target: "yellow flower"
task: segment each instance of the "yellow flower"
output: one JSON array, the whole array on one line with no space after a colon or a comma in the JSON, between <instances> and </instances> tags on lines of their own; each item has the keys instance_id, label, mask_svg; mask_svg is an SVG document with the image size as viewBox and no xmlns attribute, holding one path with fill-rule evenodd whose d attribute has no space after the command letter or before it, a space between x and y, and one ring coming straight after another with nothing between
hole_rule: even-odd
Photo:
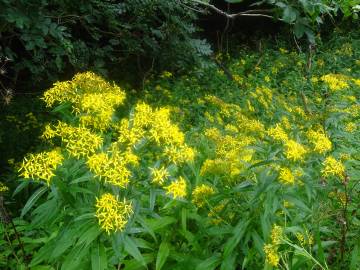
<instances>
[{"instance_id":1,"label":"yellow flower","mask_svg":"<svg viewBox=\"0 0 360 270\"><path fill-rule=\"evenodd\" d=\"M271 244L267 244L264 246L264 250L266 257L266 262L270 265L275 267L278 266L280 258L277 252L277 247Z\"/></svg>"},{"instance_id":2,"label":"yellow flower","mask_svg":"<svg viewBox=\"0 0 360 270\"><path fill-rule=\"evenodd\" d=\"M183 146L177 147L173 145L169 145L171 146L166 146L164 150L164 156L168 158L169 160L175 164L181 164L187 162L191 162L193 161L195 156L195 152L192 148L185 145Z\"/></svg>"},{"instance_id":3,"label":"yellow flower","mask_svg":"<svg viewBox=\"0 0 360 270\"><path fill-rule=\"evenodd\" d=\"M49 138L54 137L54 134L59 137L65 145L66 150L74 157L78 158L87 157L95 153L99 149L103 142L102 137L98 135L93 133L88 129L84 127L74 127L63 122L59 122L55 127L54 125L54 130L50 132L50 128L47 129L43 135L44 138Z\"/></svg>"},{"instance_id":4,"label":"yellow flower","mask_svg":"<svg viewBox=\"0 0 360 270\"><path fill-rule=\"evenodd\" d=\"M345 167L341 162L336 160L333 156L328 156L323 163L324 169L323 167L322 174L325 177L332 176L336 176L341 177L341 178L345 176Z\"/></svg>"},{"instance_id":5,"label":"yellow flower","mask_svg":"<svg viewBox=\"0 0 360 270\"><path fill-rule=\"evenodd\" d=\"M294 184L295 182L295 177L289 168L283 167L285 168L281 168L280 171L279 177L280 181L284 184Z\"/></svg>"},{"instance_id":6,"label":"yellow flower","mask_svg":"<svg viewBox=\"0 0 360 270\"><path fill-rule=\"evenodd\" d=\"M164 188L166 190L166 194L168 195L172 195L174 199L175 198L184 198L186 195L186 182L184 178L180 176L177 180L172 183Z\"/></svg>"},{"instance_id":7,"label":"yellow flower","mask_svg":"<svg viewBox=\"0 0 360 270\"><path fill-rule=\"evenodd\" d=\"M297 142L293 140L289 140L285 142L285 154L287 158L291 160L296 161L304 160L304 156L307 152L307 150L302 145Z\"/></svg>"},{"instance_id":8,"label":"yellow flower","mask_svg":"<svg viewBox=\"0 0 360 270\"><path fill-rule=\"evenodd\" d=\"M97 217L100 227L104 230L110 235L110 232L123 231L128 221L128 219L133 212L131 202L126 201L120 202L116 197L109 193L105 193L100 198L96 198L96 212L95 216Z\"/></svg>"},{"instance_id":9,"label":"yellow flower","mask_svg":"<svg viewBox=\"0 0 360 270\"><path fill-rule=\"evenodd\" d=\"M21 176L25 178L29 178L45 180L45 182L49 185L52 177L55 175L54 172L58 166L62 163L63 157L59 151L56 149L49 152L43 152L36 154L31 154L26 158L24 160L19 171Z\"/></svg>"},{"instance_id":10,"label":"yellow flower","mask_svg":"<svg viewBox=\"0 0 360 270\"><path fill-rule=\"evenodd\" d=\"M319 153L322 154L327 152L331 150L332 148L332 144L331 142L324 132L311 130L307 132L307 136L314 146L314 151Z\"/></svg>"},{"instance_id":11,"label":"yellow flower","mask_svg":"<svg viewBox=\"0 0 360 270\"><path fill-rule=\"evenodd\" d=\"M279 245L281 242L282 237L283 233L283 229L279 226L278 225L274 225L271 232L271 241L273 245Z\"/></svg>"},{"instance_id":12,"label":"yellow flower","mask_svg":"<svg viewBox=\"0 0 360 270\"><path fill-rule=\"evenodd\" d=\"M344 76L339 74L328 74L321 77L322 82L323 81L329 86L330 90L335 91L345 89L349 87L348 83L345 80Z\"/></svg>"},{"instance_id":13,"label":"yellow flower","mask_svg":"<svg viewBox=\"0 0 360 270\"><path fill-rule=\"evenodd\" d=\"M287 134L281 126L280 124L276 124L275 127L268 129L267 134L274 139L278 141L280 141L284 142L288 141L288 136Z\"/></svg>"},{"instance_id":14,"label":"yellow flower","mask_svg":"<svg viewBox=\"0 0 360 270\"><path fill-rule=\"evenodd\" d=\"M126 160L120 154L114 153L109 157L106 153L101 153L90 156L87 162L88 167L92 172L101 178L104 178L105 183L109 183L113 185L125 188L129 182L129 180L131 173L126 166L127 164Z\"/></svg>"},{"instance_id":15,"label":"yellow flower","mask_svg":"<svg viewBox=\"0 0 360 270\"><path fill-rule=\"evenodd\" d=\"M211 195L215 193L214 189L210 186L203 184L199 186L198 186L193 190L192 195L193 198L192 201L196 206L200 208L204 206L205 204L206 199Z\"/></svg>"},{"instance_id":16,"label":"yellow flower","mask_svg":"<svg viewBox=\"0 0 360 270\"><path fill-rule=\"evenodd\" d=\"M240 84L243 82L243 78L242 78L238 75L237 74L233 75L233 77L234 81Z\"/></svg>"},{"instance_id":17,"label":"yellow flower","mask_svg":"<svg viewBox=\"0 0 360 270\"><path fill-rule=\"evenodd\" d=\"M162 185L164 182L170 175L166 169L162 167L160 168L150 168L151 173L152 177L152 182L156 184Z\"/></svg>"},{"instance_id":18,"label":"yellow flower","mask_svg":"<svg viewBox=\"0 0 360 270\"><path fill-rule=\"evenodd\" d=\"M346 124L345 127L345 131L348 131L346 132L352 133L357 130L357 126L356 123L352 122L350 122Z\"/></svg>"},{"instance_id":19,"label":"yellow flower","mask_svg":"<svg viewBox=\"0 0 360 270\"><path fill-rule=\"evenodd\" d=\"M9 189L6 185L1 182L0 183L0 193L3 192L5 192L9 190Z\"/></svg>"}]
</instances>

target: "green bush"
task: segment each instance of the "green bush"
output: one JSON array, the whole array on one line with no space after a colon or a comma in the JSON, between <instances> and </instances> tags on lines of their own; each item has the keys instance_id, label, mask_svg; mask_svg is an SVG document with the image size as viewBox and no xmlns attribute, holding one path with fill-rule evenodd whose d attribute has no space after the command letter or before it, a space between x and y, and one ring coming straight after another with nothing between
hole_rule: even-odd
<instances>
[{"instance_id":1,"label":"green bush","mask_svg":"<svg viewBox=\"0 0 360 270\"><path fill-rule=\"evenodd\" d=\"M151 67L159 69L184 69L203 55L210 53L209 47L204 41L193 37L196 30L194 23L197 14L173 1L153 1L143 0L135 1L131 0L123 1L102 1L96 0L75 2L71 1L16 1L0 0L0 13L0 57L7 57L12 60L12 64L8 65L9 75L15 82L23 83L24 78L30 78L26 81L35 85L39 82L52 82L60 78L62 74L68 75L78 71L91 69L101 74L108 73L111 69L114 74L120 69L126 70L129 66L133 73L139 73L138 77L143 76ZM131 66L129 61L137 63Z\"/></svg>"}]
</instances>

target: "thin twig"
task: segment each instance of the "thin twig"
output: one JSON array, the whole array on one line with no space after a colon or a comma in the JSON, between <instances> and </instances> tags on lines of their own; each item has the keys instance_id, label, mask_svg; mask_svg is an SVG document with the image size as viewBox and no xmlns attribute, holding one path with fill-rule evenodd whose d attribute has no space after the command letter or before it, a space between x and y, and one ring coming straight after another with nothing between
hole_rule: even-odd
<instances>
[{"instance_id":1,"label":"thin twig","mask_svg":"<svg viewBox=\"0 0 360 270\"><path fill-rule=\"evenodd\" d=\"M203 2L199 0L190 0L193 2L197 4L202 5L209 8L218 13L230 19L234 19L237 17L245 16L252 17L265 17L273 19L274 17L270 15L265 14L261 14L264 13L268 13L273 11L268 9L264 10L250 10L237 13L230 14L222 10L211 4ZM262 12L262 13L253 13L255 12Z\"/></svg>"}]
</instances>

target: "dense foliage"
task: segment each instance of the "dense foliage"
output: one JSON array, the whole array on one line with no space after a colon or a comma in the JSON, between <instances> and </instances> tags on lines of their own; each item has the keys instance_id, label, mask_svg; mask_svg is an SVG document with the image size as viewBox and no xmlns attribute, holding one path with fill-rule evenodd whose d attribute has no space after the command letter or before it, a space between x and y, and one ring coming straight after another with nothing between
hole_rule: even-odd
<instances>
[{"instance_id":1,"label":"dense foliage","mask_svg":"<svg viewBox=\"0 0 360 270\"><path fill-rule=\"evenodd\" d=\"M9 75L14 84L21 78L31 76L34 85L40 81L53 81L65 74L91 69L102 74L110 71L116 73L121 65L128 64L130 60L135 64L131 69L135 72L146 73L152 66L160 69L172 67L174 69L180 68L185 69L189 62L193 63L197 57L209 53L209 46L203 41L192 36L196 29L194 22L196 17L194 12L189 9L184 8L175 1L150 1L146 0L106 1L93 0L76 2L72 1L16 1L0 0L0 57L7 57L13 61L8 65Z\"/></svg>"},{"instance_id":2,"label":"dense foliage","mask_svg":"<svg viewBox=\"0 0 360 270\"><path fill-rule=\"evenodd\" d=\"M127 91L91 72L79 73L70 81L58 82L43 94L42 99L47 107L52 109L50 122L42 124L42 143L20 163L15 162L14 169L21 175L16 190L10 193L6 185L2 184L0 198L10 202L11 193L16 200L26 193L30 195L17 217L12 219L7 215L7 205L0 205L3 223L0 229L6 236L0 245L1 267L12 269L96 269L222 269L358 269L360 265L359 161L360 79L360 36L356 31L351 37L337 32L335 38L309 54L282 47L275 50L265 49L260 59L258 54L239 48L238 55L227 61L232 80L218 67L199 68L179 78L167 71L157 79L146 80L143 93ZM218 55L216 59L226 59L227 55Z\"/></svg>"},{"instance_id":3,"label":"dense foliage","mask_svg":"<svg viewBox=\"0 0 360 270\"><path fill-rule=\"evenodd\" d=\"M76 2L72 1L24 0L16 1L0 0L0 66L4 59L8 60L6 82L1 85L0 91L10 88L39 86L39 82L43 85L65 77L69 78L78 71L92 70L100 74L109 74L115 77L121 72L134 76L138 79L145 79L152 70L170 70L185 71L194 65L203 63L201 58L212 53L210 46L204 39L199 38L197 23L198 14L207 13L209 17L218 14L209 5L212 1L198 0L177 0L173 1L151 0L100 1L96 0ZM343 14L345 18L356 17L359 10L359 0L343 1L319 0L315 1L301 0L269 0L257 1L227 0L218 2L229 2L235 9L239 3L242 8L253 10L250 15L256 17L256 13L268 16L270 20L276 20L288 24L298 39L305 36L314 44L315 35L324 20ZM1 71L0 78L5 79Z\"/></svg>"}]
</instances>

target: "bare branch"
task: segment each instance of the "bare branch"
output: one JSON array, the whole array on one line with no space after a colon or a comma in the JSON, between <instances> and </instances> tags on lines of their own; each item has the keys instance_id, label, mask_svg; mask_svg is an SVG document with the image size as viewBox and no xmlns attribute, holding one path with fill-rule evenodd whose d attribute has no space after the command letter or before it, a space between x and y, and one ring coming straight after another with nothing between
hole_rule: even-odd
<instances>
[{"instance_id":1,"label":"bare branch","mask_svg":"<svg viewBox=\"0 0 360 270\"><path fill-rule=\"evenodd\" d=\"M265 17L273 19L274 17L270 15L264 14L262 13L268 13L272 11L268 9L266 10L250 10L237 13L229 14L213 5L199 0L191 0L192 2L197 4L202 5L209 8L217 13L218 13L230 19L234 19L237 17L245 16L252 17Z\"/></svg>"}]
</instances>

